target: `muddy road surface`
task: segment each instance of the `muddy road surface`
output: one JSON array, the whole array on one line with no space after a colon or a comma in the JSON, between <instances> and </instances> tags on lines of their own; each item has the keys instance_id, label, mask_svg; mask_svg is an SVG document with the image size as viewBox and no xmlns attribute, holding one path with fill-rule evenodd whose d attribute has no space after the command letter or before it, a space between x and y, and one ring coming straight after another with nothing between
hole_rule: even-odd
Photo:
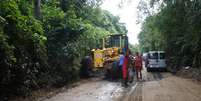
<instances>
[{"instance_id":1,"label":"muddy road surface","mask_svg":"<svg viewBox=\"0 0 201 101\"><path fill-rule=\"evenodd\" d=\"M43 99L41 100L40 98L40 101L111 101L120 97L127 89L121 86L121 83L117 81L113 82L109 81L99 78L90 78L92 79L88 79L86 83L86 81L82 83L81 81L78 85L78 86L75 87L67 90L68 91L62 92L50 98Z\"/></svg>"},{"instance_id":2,"label":"muddy road surface","mask_svg":"<svg viewBox=\"0 0 201 101\"><path fill-rule=\"evenodd\" d=\"M84 83L80 84L76 87L69 89L54 96L46 99L40 100L41 101L201 101L201 83L195 82L189 79L186 79L175 76L167 72L146 72L144 68L143 73L143 80L138 82L136 81L126 88L122 87L120 82L112 82L108 81L98 78L93 78Z\"/></svg>"},{"instance_id":3,"label":"muddy road surface","mask_svg":"<svg viewBox=\"0 0 201 101\"><path fill-rule=\"evenodd\" d=\"M149 72L143 71L143 81L139 82L137 82L135 86L133 86L131 91L119 99L119 101L201 101L201 83L190 80L191 79L186 79L178 77L166 72Z\"/></svg>"}]
</instances>

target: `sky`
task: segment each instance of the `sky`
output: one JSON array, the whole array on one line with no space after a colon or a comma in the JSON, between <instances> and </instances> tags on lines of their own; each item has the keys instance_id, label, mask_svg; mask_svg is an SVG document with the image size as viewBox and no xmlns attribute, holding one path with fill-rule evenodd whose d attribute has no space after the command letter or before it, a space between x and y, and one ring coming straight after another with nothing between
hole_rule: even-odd
<instances>
[{"instance_id":1,"label":"sky","mask_svg":"<svg viewBox=\"0 0 201 101\"><path fill-rule=\"evenodd\" d=\"M103 0L103 5L102 3L101 8L108 11L114 15L117 16L121 17L120 18L120 22L125 23L126 29L127 27L128 32L127 34L129 39L129 43L134 44L132 45L137 44L138 44L138 40L137 37L139 33L141 30L141 25L136 23L137 19L137 7L140 0ZM121 4L121 1L127 1L125 2L124 2L122 7L120 8L119 9L119 4Z\"/></svg>"}]
</instances>

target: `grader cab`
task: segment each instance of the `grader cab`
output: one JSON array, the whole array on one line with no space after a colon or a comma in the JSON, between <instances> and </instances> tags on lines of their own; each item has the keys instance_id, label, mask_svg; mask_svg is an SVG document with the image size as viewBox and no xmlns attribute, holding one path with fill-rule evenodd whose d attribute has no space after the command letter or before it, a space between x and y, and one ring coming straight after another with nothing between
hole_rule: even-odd
<instances>
[{"instance_id":1,"label":"grader cab","mask_svg":"<svg viewBox=\"0 0 201 101\"><path fill-rule=\"evenodd\" d=\"M116 35L111 35L106 38L105 37L102 41L102 49L93 49L93 66L95 69L99 69L103 68L108 67L109 64L111 64L116 61L116 63L119 59L119 56L120 52L125 52L128 47L128 37L124 34L114 34Z\"/></svg>"}]
</instances>

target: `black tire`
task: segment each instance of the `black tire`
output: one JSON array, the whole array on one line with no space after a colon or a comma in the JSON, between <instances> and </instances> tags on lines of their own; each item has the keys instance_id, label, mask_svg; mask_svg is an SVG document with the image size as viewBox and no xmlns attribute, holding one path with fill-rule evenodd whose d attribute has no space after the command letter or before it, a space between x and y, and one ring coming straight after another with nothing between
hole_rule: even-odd
<instances>
[{"instance_id":1,"label":"black tire","mask_svg":"<svg viewBox=\"0 0 201 101\"><path fill-rule=\"evenodd\" d=\"M148 73L149 72L151 71L150 68L147 67L146 69Z\"/></svg>"},{"instance_id":2,"label":"black tire","mask_svg":"<svg viewBox=\"0 0 201 101\"><path fill-rule=\"evenodd\" d=\"M164 67L163 72L167 72L167 68L165 68Z\"/></svg>"}]
</instances>

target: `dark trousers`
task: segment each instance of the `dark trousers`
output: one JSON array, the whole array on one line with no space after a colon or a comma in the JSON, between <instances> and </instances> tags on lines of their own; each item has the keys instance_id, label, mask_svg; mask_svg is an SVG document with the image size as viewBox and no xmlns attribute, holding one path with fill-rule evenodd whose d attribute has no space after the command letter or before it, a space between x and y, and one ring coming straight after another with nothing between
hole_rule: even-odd
<instances>
[{"instance_id":1,"label":"dark trousers","mask_svg":"<svg viewBox=\"0 0 201 101\"><path fill-rule=\"evenodd\" d=\"M118 69L118 78L122 79L123 75L122 77L122 66L119 66Z\"/></svg>"},{"instance_id":2,"label":"dark trousers","mask_svg":"<svg viewBox=\"0 0 201 101\"><path fill-rule=\"evenodd\" d=\"M142 79L142 74L141 70L143 69L137 68L136 70L136 74L137 80Z\"/></svg>"}]
</instances>

